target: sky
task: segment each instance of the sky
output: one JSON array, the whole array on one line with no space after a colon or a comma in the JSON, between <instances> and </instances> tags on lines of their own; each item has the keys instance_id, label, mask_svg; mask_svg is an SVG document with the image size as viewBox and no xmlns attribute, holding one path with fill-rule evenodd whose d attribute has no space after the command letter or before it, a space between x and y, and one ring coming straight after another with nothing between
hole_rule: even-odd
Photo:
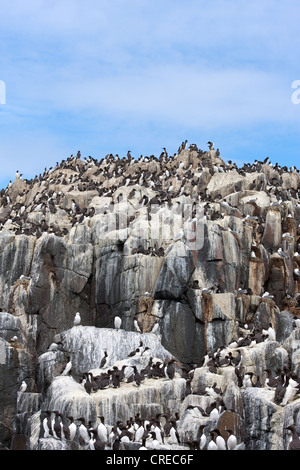
<instances>
[{"instance_id":1,"label":"sky","mask_svg":"<svg viewBox=\"0 0 300 470\"><path fill-rule=\"evenodd\" d=\"M268 157L272 163L300 168L300 31L299 26L300 0L271 1L213 0L209 2L202 0L50 0L1 0L0 55L0 189L15 179L16 169L28 180L80 150L82 157L102 158L109 153L126 156L128 149L136 159L142 155L160 155L164 146L172 156L184 139L207 151L207 141L213 141L226 162L232 159L238 166Z\"/></svg>"}]
</instances>

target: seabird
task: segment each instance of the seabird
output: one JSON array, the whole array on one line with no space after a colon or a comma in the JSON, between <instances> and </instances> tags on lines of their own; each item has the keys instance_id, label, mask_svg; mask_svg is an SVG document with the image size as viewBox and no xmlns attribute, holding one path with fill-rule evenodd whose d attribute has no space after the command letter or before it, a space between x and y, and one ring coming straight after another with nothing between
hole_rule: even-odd
<instances>
[{"instance_id":1,"label":"seabird","mask_svg":"<svg viewBox=\"0 0 300 470\"><path fill-rule=\"evenodd\" d=\"M229 436L226 443L227 449L228 450L234 450L236 447L237 443L237 439L235 435L233 433L231 429L227 429L225 430L229 435Z\"/></svg>"},{"instance_id":2,"label":"seabird","mask_svg":"<svg viewBox=\"0 0 300 470\"><path fill-rule=\"evenodd\" d=\"M207 142L207 143L209 146L209 150L213 150L214 148L214 143L210 141Z\"/></svg>"},{"instance_id":3,"label":"seabird","mask_svg":"<svg viewBox=\"0 0 300 470\"><path fill-rule=\"evenodd\" d=\"M175 373L175 364L176 360L175 359L171 359L166 366L164 371L167 379L174 379Z\"/></svg>"},{"instance_id":4,"label":"seabird","mask_svg":"<svg viewBox=\"0 0 300 470\"><path fill-rule=\"evenodd\" d=\"M206 425L207 424L201 424L199 428L198 434L198 436L200 432L199 440L199 444L200 450L202 450L204 449L207 442L207 438L206 435L203 430Z\"/></svg>"},{"instance_id":5,"label":"seabird","mask_svg":"<svg viewBox=\"0 0 300 470\"><path fill-rule=\"evenodd\" d=\"M139 424L137 430L135 432L135 436L134 440L138 442L140 442L142 440L145 430L144 426L143 426L142 422L139 422Z\"/></svg>"},{"instance_id":6,"label":"seabird","mask_svg":"<svg viewBox=\"0 0 300 470\"><path fill-rule=\"evenodd\" d=\"M131 366L134 370L134 375L133 377L134 385L138 387L140 386L142 381L143 381L143 377L138 371L136 366Z\"/></svg>"},{"instance_id":7,"label":"seabird","mask_svg":"<svg viewBox=\"0 0 300 470\"><path fill-rule=\"evenodd\" d=\"M78 326L81 322L81 317L79 312L78 311L75 315L73 323L74 326Z\"/></svg>"},{"instance_id":8,"label":"seabird","mask_svg":"<svg viewBox=\"0 0 300 470\"><path fill-rule=\"evenodd\" d=\"M286 253L285 254L281 247L279 249L278 247L277 253L281 256L285 258L289 258L288 257Z\"/></svg>"},{"instance_id":9,"label":"seabird","mask_svg":"<svg viewBox=\"0 0 300 470\"><path fill-rule=\"evenodd\" d=\"M97 427L97 433L99 438L105 443L107 443L108 439L108 431L104 423L104 416L100 416L100 422Z\"/></svg>"},{"instance_id":10,"label":"seabird","mask_svg":"<svg viewBox=\"0 0 300 470\"><path fill-rule=\"evenodd\" d=\"M217 428L212 431L213 433L214 431L217 435L215 442L218 448L218 450L227 450L226 448L226 444L225 440L222 436L218 428Z\"/></svg>"},{"instance_id":11,"label":"seabird","mask_svg":"<svg viewBox=\"0 0 300 470\"><path fill-rule=\"evenodd\" d=\"M70 357L68 357L68 361L62 373L61 374L62 376L66 376L66 375L70 374L71 369L72 367L72 363L70 359Z\"/></svg>"},{"instance_id":12,"label":"seabird","mask_svg":"<svg viewBox=\"0 0 300 470\"><path fill-rule=\"evenodd\" d=\"M214 439L215 432L214 431L210 431L211 440L209 442L207 448L207 450L219 450L219 449Z\"/></svg>"},{"instance_id":13,"label":"seabird","mask_svg":"<svg viewBox=\"0 0 300 470\"><path fill-rule=\"evenodd\" d=\"M294 398L294 397L298 392L298 382L295 381L290 377L288 381L288 384L285 390L285 393L280 405L284 406Z\"/></svg>"},{"instance_id":14,"label":"seabird","mask_svg":"<svg viewBox=\"0 0 300 470\"><path fill-rule=\"evenodd\" d=\"M100 364L100 368L103 368L105 366L107 359L107 355L108 357L107 351L104 351L104 356L101 361Z\"/></svg>"},{"instance_id":15,"label":"seabird","mask_svg":"<svg viewBox=\"0 0 300 470\"><path fill-rule=\"evenodd\" d=\"M291 425L283 428L292 432L292 439L290 440L288 449L291 450L300 450L300 440L296 431L296 429L294 425Z\"/></svg>"},{"instance_id":16,"label":"seabird","mask_svg":"<svg viewBox=\"0 0 300 470\"><path fill-rule=\"evenodd\" d=\"M118 316L117 315L114 319L114 326L116 329L120 329L122 322L121 318Z\"/></svg>"},{"instance_id":17,"label":"seabird","mask_svg":"<svg viewBox=\"0 0 300 470\"><path fill-rule=\"evenodd\" d=\"M81 423L78 428L79 432L80 443L84 445L88 445L90 441L90 436L87 428L85 424L85 419L82 417L78 419Z\"/></svg>"},{"instance_id":18,"label":"seabird","mask_svg":"<svg viewBox=\"0 0 300 470\"><path fill-rule=\"evenodd\" d=\"M188 410L192 410L192 416L199 419L199 418L203 418L204 413L205 414L204 410L200 407L196 405L190 405L186 408L186 412Z\"/></svg>"},{"instance_id":19,"label":"seabird","mask_svg":"<svg viewBox=\"0 0 300 470\"><path fill-rule=\"evenodd\" d=\"M276 341L276 334L274 329L273 329L271 324L269 324L269 326L267 330L266 329L262 329L262 334L268 336L267 339L269 341Z\"/></svg>"},{"instance_id":20,"label":"seabird","mask_svg":"<svg viewBox=\"0 0 300 470\"><path fill-rule=\"evenodd\" d=\"M60 420L60 414L58 411L54 411L54 415L53 430L54 437L58 438L56 439L61 439L62 435L62 424Z\"/></svg>"},{"instance_id":21,"label":"seabird","mask_svg":"<svg viewBox=\"0 0 300 470\"><path fill-rule=\"evenodd\" d=\"M53 435L51 425L51 411L47 410L46 413L46 417L44 418L42 423L44 431L44 436L42 437L46 438L51 437L49 436Z\"/></svg>"},{"instance_id":22,"label":"seabird","mask_svg":"<svg viewBox=\"0 0 300 470\"><path fill-rule=\"evenodd\" d=\"M21 392L25 392L27 388L27 385L25 381L23 380L20 387L19 391Z\"/></svg>"},{"instance_id":23,"label":"seabird","mask_svg":"<svg viewBox=\"0 0 300 470\"><path fill-rule=\"evenodd\" d=\"M253 385L252 380L252 376L255 375L251 372L247 372L244 376L243 380L243 384L242 388L252 387Z\"/></svg>"},{"instance_id":24,"label":"seabird","mask_svg":"<svg viewBox=\"0 0 300 470\"><path fill-rule=\"evenodd\" d=\"M184 235L184 232L182 228L173 238L173 241L177 241L183 239Z\"/></svg>"},{"instance_id":25,"label":"seabird","mask_svg":"<svg viewBox=\"0 0 300 470\"><path fill-rule=\"evenodd\" d=\"M71 416L68 417L68 419L72 422L69 425L70 437L70 441L73 441L75 437L77 431L77 427L74 421L74 418Z\"/></svg>"},{"instance_id":26,"label":"seabird","mask_svg":"<svg viewBox=\"0 0 300 470\"><path fill-rule=\"evenodd\" d=\"M135 319L134 322L134 327L136 331L141 333L142 332L138 321Z\"/></svg>"},{"instance_id":27,"label":"seabird","mask_svg":"<svg viewBox=\"0 0 300 470\"><path fill-rule=\"evenodd\" d=\"M274 297L275 296L271 294L267 291L262 294L262 298L268 298L273 299Z\"/></svg>"},{"instance_id":28,"label":"seabird","mask_svg":"<svg viewBox=\"0 0 300 470\"><path fill-rule=\"evenodd\" d=\"M97 433L97 429L90 429L90 432L92 435L89 442L90 448L90 450L105 450L105 442L102 441L102 440Z\"/></svg>"},{"instance_id":29,"label":"seabird","mask_svg":"<svg viewBox=\"0 0 300 470\"><path fill-rule=\"evenodd\" d=\"M172 443L175 444L180 444L180 440L178 432L176 428L175 423L174 421L171 421L171 427L169 433L171 440Z\"/></svg>"}]
</instances>

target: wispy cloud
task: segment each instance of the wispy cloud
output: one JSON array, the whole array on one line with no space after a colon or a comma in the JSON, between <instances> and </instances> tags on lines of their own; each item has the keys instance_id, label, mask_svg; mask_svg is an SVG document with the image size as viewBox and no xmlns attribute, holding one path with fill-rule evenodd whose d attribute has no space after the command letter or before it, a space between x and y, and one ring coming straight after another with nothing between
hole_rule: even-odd
<instances>
[{"instance_id":1,"label":"wispy cloud","mask_svg":"<svg viewBox=\"0 0 300 470\"><path fill-rule=\"evenodd\" d=\"M4 20L0 32L0 79L6 82L7 104L0 107L0 159L3 173L14 174L11 164L15 155L24 151L26 141L28 169L41 164L40 149L44 149L45 162L57 160L61 154L81 144L89 155L97 148L101 151L120 151L134 145L142 152L150 153L154 146L159 149L168 142L176 147L181 139L202 136L204 143L214 135L220 139L220 146L227 150L231 142L233 155L237 154L254 135L262 150L266 134L275 141L282 130L289 131L281 138L297 149L300 108L291 103L291 83L298 78L297 51L299 47L298 21L300 10L299 1L291 0L277 4L268 0L250 2L233 0L205 2L197 0L165 0L161 2L141 0L100 0L88 0L84 3L72 0L55 0L49 3L42 0L14 0L13 4L5 0L1 5L1 16ZM141 149L143 141L151 150Z\"/></svg>"}]
</instances>

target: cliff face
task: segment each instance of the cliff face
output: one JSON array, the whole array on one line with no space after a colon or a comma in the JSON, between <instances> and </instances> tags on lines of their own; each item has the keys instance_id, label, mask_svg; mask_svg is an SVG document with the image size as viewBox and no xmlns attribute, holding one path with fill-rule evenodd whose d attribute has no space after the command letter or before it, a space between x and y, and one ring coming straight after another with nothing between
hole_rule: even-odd
<instances>
[{"instance_id":1,"label":"cliff face","mask_svg":"<svg viewBox=\"0 0 300 470\"><path fill-rule=\"evenodd\" d=\"M88 351L81 351L79 360L64 335L72 328L75 312L80 312L82 325L101 331L112 331L115 315L121 318L123 332L135 332L134 320L138 321L142 334L152 336L151 330L157 323L162 346L151 344L154 354L164 347L163 360L173 355L183 365L201 364L205 353L239 340L242 326L247 323L266 330L270 323L276 332L276 353L280 351L280 362L275 363L269 350L264 351L264 365L258 365L253 357L248 365L262 378L265 374L263 367L271 364L274 371L286 364L299 374L299 368L296 343L289 347L287 360L281 352L294 333L292 318L300 312L299 300L300 234L299 171L261 162L241 168L225 163L214 150L204 153L193 146L170 158L165 155L134 160L130 157L119 159L110 155L99 161L93 159L69 158L30 181L16 180L0 193L0 332L1 402L5 405L1 413L0 441L5 445L10 444L13 435L23 435L28 447L27 435L12 428L18 408L22 409L22 400L17 406L17 390L25 378L37 411L55 399L55 388L63 353L48 353L48 347L59 335L63 335L63 349L72 355L73 370L76 376L95 367ZM250 412L238 414L241 419L251 422L251 392L242 397ZM170 384L168 392L176 405L180 405L175 385ZM46 374L41 364L45 354L50 356L51 367ZM103 340L87 337L85 341L104 349ZM160 410L172 408L156 396L153 403L159 402ZM138 395L133 413L147 399ZM126 419L124 410L129 404L124 391L122 419ZM114 336L110 339L116 349L121 341ZM126 351L122 353L116 360L126 359ZM158 394L157 382L150 394ZM267 395L262 394L260 399L268 401Z\"/></svg>"}]
</instances>

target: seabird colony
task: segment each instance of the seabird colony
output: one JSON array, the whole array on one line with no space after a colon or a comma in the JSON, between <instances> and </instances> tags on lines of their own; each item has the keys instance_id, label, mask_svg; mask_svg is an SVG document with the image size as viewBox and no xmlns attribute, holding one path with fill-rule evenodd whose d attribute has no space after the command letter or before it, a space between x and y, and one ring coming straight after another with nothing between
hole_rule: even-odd
<instances>
[{"instance_id":1,"label":"seabird colony","mask_svg":"<svg viewBox=\"0 0 300 470\"><path fill-rule=\"evenodd\" d=\"M226 165L221 159L219 150L215 151L213 142L209 141L209 152L203 152L193 143L188 150L186 140L180 146L176 154L169 156L165 147L159 157L145 156L134 159L129 150L125 158L110 154L99 160L91 157L82 159L79 152L30 180L23 180L18 170L15 181L0 191L0 230L10 230L17 234L40 237L45 232L61 237L68 236L70 228L77 224L88 223L95 213L95 208L78 197L82 193L108 197L107 211L114 212L114 205L125 197L130 201L141 187L145 190L138 202L139 206L147 206L151 218L151 205L171 205L182 196L189 197L192 202L202 203L205 219L218 221L225 215L238 214L243 221L253 227L253 236L251 254L252 259L258 258L257 246L266 222L264 215L245 215L235 205L232 198L229 203L221 194L212 196L207 189L207 180L200 176L206 171L210 176L223 174L234 170L242 177L261 172L266 178L254 181L249 191L266 191L270 197L270 205L284 207L286 218L293 218L288 202L299 208L299 188L284 187L283 180L286 175L300 174L296 167L289 168L271 164L268 158L238 167L230 161ZM184 366L173 360L153 362L151 352L139 344L134 351L128 351L128 360L147 354L149 361L145 367L127 364L120 369L115 365L95 375L88 370L79 381L88 395L109 388L118 389L126 384L141 387L148 379L171 380L181 377L186 381L185 392L181 398L183 402L191 395L209 396L211 403L206 408L190 405L185 409L185 413L190 413L199 420L199 431L197 439L189 440L188 434L180 429L180 416L159 414L142 419L139 414L128 417L128 421L106 425L103 415L98 422L86 423L82 416L64 416L56 410L45 410L42 437L59 439L69 444L93 450L116 449L127 449L135 442L140 449L163 449L165 444L174 444L196 450L206 450L244 448L243 442L239 442L231 429L227 428L221 432L217 425L218 419L223 412L233 413L234 409L227 410L223 400L223 391L216 386L194 389L190 386L197 368L206 368L208 374L218 374L219 368L233 368L240 388L259 387L273 391L272 400L275 404L284 407L300 395L300 378L287 367L276 371L275 376L266 368L264 380L242 366L243 348L274 340L275 333L271 325L263 329L253 325L241 325L239 340L235 343L207 352L202 364ZM294 260L294 281L298 283L300 255L299 227L297 227ZM164 247L139 246L134 252L154 256L164 256ZM291 425L284 428L284 432L291 431L290 448L295 448L298 444L295 428ZM72 364L68 356L68 363L63 366L62 375L72 376ZM241 286L236 294L251 295L251 289ZM287 257L284 244L276 251L280 257ZM218 292L218 285L206 289L202 287L203 293ZM194 280L191 288L200 289L199 280ZM74 328L81 323L79 311L74 323ZM186 151L193 155L193 159L187 164ZM299 306L299 295L293 298L295 308ZM121 319L116 318L115 328L121 328ZM294 328L300 328L299 319L295 317ZM107 356L106 352L101 367L105 367ZM140 332L140 325L135 323L136 332ZM233 192L238 192L241 187L237 184ZM265 297L272 299L273 295L266 292ZM255 208L256 200L248 201ZM25 384L19 393L26 393ZM217 209L216 202L221 209Z\"/></svg>"},{"instance_id":2,"label":"seabird colony","mask_svg":"<svg viewBox=\"0 0 300 470\"><path fill-rule=\"evenodd\" d=\"M128 351L127 357L120 363L107 367L107 352L105 351L98 370L84 372L81 377L72 370L72 363L67 355L67 365L62 365L59 377L67 375L77 382L88 395L98 394L102 391L111 389L115 394L119 388L131 386L133 389L147 386L152 379L162 384L166 381L173 381L179 378L184 379L185 383L180 400L184 405L181 417L179 410L172 413L157 413L144 417L138 413L134 416L128 416L128 420L118 420L114 423L107 423L105 416L98 416L98 420L86 422L82 416L70 416L55 410L46 410L41 413L42 426L41 439L57 439L68 448L86 450L162 450L173 449L208 450L245 450L245 443L239 440L243 432L238 426L236 420L236 410L233 402L231 407L227 408L224 402L224 392L215 382L210 386L197 382L191 387L195 374L211 375L214 379L227 370L226 374L234 374L242 392L251 387L271 391L270 402L279 406L284 407L300 396L300 378L287 366L277 370L275 374L267 367L263 378L256 375L242 364L246 348L253 348L261 343L273 341L274 330L271 326L266 330L252 324L240 324L238 341L206 353L202 363L185 366L174 358L162 360L155 357L155 353L140 340L133 351ZM287 447L291 449L297 445L295 425L283 427L283 433L291 431L294 437L294 442ZM202 397L206 406L194 405L188 400L192 397ZM199 430L194 438L190 438L189 423L195 430L195 422ZM220 419L226 411L225 423L220 430L218 424ZM63 341L54 349L64 351ZM234 423L235 429L234 433L226 423ZM299 329L300 325L293 324L295 329Z\"/></svg>"}]
</instances>

